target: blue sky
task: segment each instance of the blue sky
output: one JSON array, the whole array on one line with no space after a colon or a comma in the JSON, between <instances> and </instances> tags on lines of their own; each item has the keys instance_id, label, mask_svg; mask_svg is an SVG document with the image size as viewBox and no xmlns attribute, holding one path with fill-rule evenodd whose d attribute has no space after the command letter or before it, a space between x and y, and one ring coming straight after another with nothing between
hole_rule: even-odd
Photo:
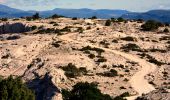
<instances>
[{"instance_id":1,"label":"blue sky","mask_svg":"<svg viewBox=\"0 0 170 100\"><path fill-rule=\"evenodd\" d=\"M150 10L155 9L170 9L170 0L0 0L0 3L7 5L11 7L17 8L25 10L48 10L56 8L84 8L101 9L123 9L131 11L136 11L141 12Z\"/></svg>"}]
</instances>

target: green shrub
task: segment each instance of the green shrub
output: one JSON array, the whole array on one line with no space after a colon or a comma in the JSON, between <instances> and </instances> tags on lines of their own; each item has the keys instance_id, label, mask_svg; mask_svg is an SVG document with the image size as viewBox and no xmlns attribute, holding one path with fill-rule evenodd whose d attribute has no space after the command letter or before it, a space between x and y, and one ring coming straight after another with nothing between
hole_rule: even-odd
<instances>
[{"instance_id":1,"label":"green shrub","mask_svg":"<svg viewBox=\"0 0 170 100\"><path fill-rule=\"evenodd\" d=\"M107 62L107 59L103 58L99 58L96 62Z\"/></svg>"},{"instance_id":2,"label":"green shrub","mask_svg":"<svg viewBox=\"0 0 170 100\"><path fill-rule=\"evenodd\" d=\"M97 19L97 17L96 16L92 16L91 19Z\"/></svg>"},{"instance_id":3,"label":"green shrub","mask_svg":"<svg viewBox=\"0 0 170 100\"><path fill-rule=\"evenodd\" d=\"M169 31L168 27L167 29L166 27L163 32L168 33Z\"/></svg>"},{"instance_id":4,"label":"green shrub","mask_svg":"<svg viewBox=\"0 0 170 100\"><path fill-rule=\"evenodd\" d=\"M56 24L56 22L52 21L50 22L48 23L50 24Z\"/></svg>"},{"instance_id":5,"label":"green shrub","mask_svg":"<svg viewBox=\"0 0 170 100\"><path fill-rule=\"evenodd\" d=\"M94 54L90 54L88 57L92 59L96 57L95 56Z\"/></svg>"},{"instance_id":6,"label":"green shrub","mask_svg":"<svg viewBox=\"0 0 170 100\"><path fill-rule=\"evenodd\" d=\"M142 25L141 26L142 30L147 31L153 31L158 29L160 25L158 24L160 23L153 20L148 20L147 22Z\"/></svg>"},{"instance_id":7,"label":"green shrub","mask_svg":"<svg viewBox=\"0 0 170 100\"><path fill-rule=\"evenodd\" d=\"M45 29L41 29L34 33L35 34L40 34L53 33L57 33L58 35L62 33L59 31L61 30L52 28L49 28Z\"/></svg>"},{"instance_id":8,"label":"green shrub","mask_svg":"<svg viewBox=\"0 0 170 100\"><path fill-rule=\"evenodd\" d=\"M94 47L94 48L90 46L85 46L87 47L83 47L83 48L79 50L84 51L90 50L95 51L99 53L101 53L105 52L103 49L97 48Z\"/></svg>"},{"instance_id":9,"label":"green shrub","mask_svg":"<svg viewBox=\"0 0 170 100\"><path fill-rule=\"evenodd\" d=\"M118 22L122 22L126 20L121 17L120 16L117 20Z\"/></svg>"},{"instance_id":10,"label":"green shrub","mask_svg":"<svg viewBox=\"0 0 170 100\"><path fill-rule=\"evenodd\" d=\"M84 29L82 27L78 27L76 31L76 32L83 33Z\"/></svg>"},{"instance_id":11,"label":"green shrub","mask_svg":"<svg viewBox=\"0 0 170 100\"><path fill-rule=\"evenodd\" d=\"M8 18L1 18L0 20L3 21L8 21Z\"/></svg>"},{"instance_id":12,"label":"green shrub","mask_svg":"<svg viewBox=\"0 0 170 100\"><path fill-rule=\"evenodd\" d=\"M118 43L118 40L115 39L111 41L114 43Z\"/></svg>"},{"instance_id":13,"label":"green shrub","mask_svg":"<svg viewBox=\"0 0 170 100\"><path fill-rule=\"evenodd\" d=\"M100 90L98 89L96 84L92 83L88 83L86 82L84 83L80 82L73 86L73 89L71 91L63 90L62 89L63 100L112 100L112 99L109 95L105 94L102 94Z\"/></svg>"},{"instance_id":14,"label":"green shrub","mask_svg":"<svg viewBox=\"0 0 170 100\"><path fill-rule=\"evenodd\" d=\"M32 17L33 20L39 19L40 18L39 13L35 13Z\"/></svg>"},{"instance_id":15,"label":"green shrub","mask_svg":"<svg viewBox=\"0 0 170 100\"><path fill-rule=\"evenodd\" d=\"M77 20L78 18L77 17L73 17L72 20Z\"/></svg>"},{"instance_id":16,"label":"green shrub","mask_svg":"<svg viewBox=\"0 0 170 100\"><path fill-rule=\"evenodd\" d=\"M130 36L126 36L128 37L121 38L121 40L130 41L135 41L135 38Z\"/></svg>"},{"instance_id":17,"label":"green shrub","mask_svg":"<svg viewBox=\"0 0 170 100\"><path fill-rule=\"evenodd\" d=\"M71 29L67 26L65 27L59 31L63 32L71 32Z\"/></svg>"},{"instance_id":18,"label":"green shrub","mask_svg":"<svg viewBox=\"0 0 170 100\"><path fill-rule=\"evenodd\" d=\"M146 57L150 63L156 64L156 65L160 66L166 64L163 62L159 61L153 57L148 54L144 53L138 55L142 56L140 57L142 58Z\"/></svg>"},{"instance_id":19,"label":"green shrub","mask_svg":"<svg viewBox=\"0 0 170 100\"><path fill-rule=\"evenodd\" d=\"M63 41L56 41L52 43L53 46L57 48L60 47L60 43Z\"/></svg>"},{"instance_id":20,"label":"green shrub","mask_svg":"<svg viewBox=\"0 0 170 100\"><path fill-rule=\"evenodd\" d=\"M116 70L112 69L109 71L107 71L103 73L97 73L97 75L99 75L107 77L113 77L118 76L118 72Z\"/></svg>"},{"instance_id":21,"label":"green shrub","mask_svg":"<svg viewBox=\"0 0 170 100\"><path fill-rule=\"evenodd\" d=\"M115 18L111 18L111 21L114 22L117 20Z\"/></svg>"},{"instance_id":22,"label":"green shrub","mask_svg":"<svg viewBox=\"0 0 170 100\"><path fill-rule=\"evenodd\" d=\"M31 30L33 30L37 29L37 25L36 27L35 25L31 27Z\"/></svg>"},{"instance_id":23,"label":"green shrub","mask_svg":"<svg viewBox=\"0 0 170 100\"><path fill-rule=\"evenodd\" d=\"M128 44L127 44L120 48L127 52L131 50L134 51L141 51L139 46L135 44L130 43Z\"/></svg>"},{"instance_id":24,"label":"green shrub","mask_svg":"<svg viewBox=\"0 0 170 100\"><path fill-rule=\"evenodd\" d=\"M111 20L106 20L105 26L110 26L111 24Z\"/></svg>"},{"instance_id":25,"label":"green shrub","mask_svg":"<svg viewBox=\"0 0 170 100\"><path fill-rule=\"evenodd\" d=\"M86 68L82 67L81 68L77 68L76 66L71 63L70 62L67 66L61 67L65 72L65 75L70 78L74 78L79 76L87 74L87 72Z\"/></svg>"},{"instance_id":26,"label":"green shrub","mask_svg":"<svg viewBox=\"0 0 170 100\"><path fill-rule=\"evenodd\" d=\"M127 92L124 93L120 95L115 97L113 100L127 100L123 98L125 97L129 97L131 95Z\"/></svg>"},{"instance_id":27,"label":"green shrub","mask_svg":"<svg viewBox=\"0 0 170 100\"><path fill-rule=\"evenodd\" d=\"M29 89L28 88L25 84L23 84L22 80L19 78L15 78L15 79L11 76L5 79L2 79L0 82L0 100L35 100L35 96L34 92Z\"/></svg>"},{"instance_id":28,"label":"green shrub","mask_svg":"<svg viewBox=\"0 0 170 100\"><path fill-rule=\"evenodd\" d=\"M52 19L64 17L64 16L59 15L55 14L51 16Z\"/></svg>"}]
</instances>

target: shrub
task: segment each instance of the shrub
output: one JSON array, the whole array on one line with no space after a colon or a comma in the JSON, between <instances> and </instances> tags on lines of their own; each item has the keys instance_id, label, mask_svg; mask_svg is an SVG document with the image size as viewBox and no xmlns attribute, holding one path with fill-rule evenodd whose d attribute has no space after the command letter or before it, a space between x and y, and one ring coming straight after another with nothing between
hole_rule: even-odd
<instances>
[{"instance_id":1,"label":"shrub","mask_svg":"<svg viewBox=\"0 0 170 100\"><path fill-rule=\"evenodd\" d=\"M103 58L99 58L96 62L107 62L107 59Z\"/></svg>"},{"instance_id":2,"label":"shrub","mask_svg":"<svg viewBox=\"0 0 170 100\"><path fill-rule=\"evenodd\" d=\"M25 84L23 84L22 80L19 78L15 78L15 79L11 76L5 79L0 80L0 92L1 90L0 95L0 100L35 100L35 96L34 92L29 89L28 88Z\"/></svg>"},{"instance_id":3,"label":"shrub","mask_svg":"<svg viewBox=\"0 0 170 100\"><path fill-rule=\"evenodd\" d=\"M77 20L77 17L73 17L72 20Z\"/></svg>"},{"instance_id":4,"label":"shrub","mask_svg":"<svg viewBox=\"0 0 170 100\"><path fill-rule=\"evenodd\" d=\"M67 66L61 67L65 72L65 75L70 78L74 78L79 76L83 74L83 75L87 74L87 72L86 68L80 67L82 68L77 68L76 66L71 63L70 62Z\"/></svg>"},{"instance_id":5,"label":"shrub","mask_svg":"<svg viewBox=\"0 0 170 100\"><path fill-rule=\"evenodd\" d=\"M31 21L32 19L32 17L26 17L27 22L28 21Z\"/></svg>"},{"instance_id":6,"label":"shrub","mask_svg":"<svg viewBox=\"0 0 170 100\"><path fill-rule=\"evenodd\" d=\"M142 25L141 26L142 30L146 31L150 31L157 30L159 27L160 26L159 23L153 20L148 20L147 22Z\"/></svg>"},{"instance_id":7,"label":"shrub","mask_svg":"<svg viewBox=\"0 0 170 100\"><path fill-rule=\"evenodd\" d=\"M96 57L95 56L94 54L90 54L88 57L92 59Z\"/></svg>"},{"instance_id":8,"label":"shrub","mask_svg":"<svg viewBox=\"0 0 170 100\"><path fill-rule=\"evenodd\" d=\"M120 17L116 20L119 22L121 22L126 21L121 17Z\"/></svg>"},{"instance_id":9,"label":"shrub","mask_svg":"<svg viewBox=\"0 0 170 100\"><path fill-rule=\"evenodd\" d=\"M118 43L118 40L115 39L111 41L114 43Z\"/></svg>"},{"instance_id":10,"label":"shrub","mask_svg":"<svg viewBox=\"0 0 170 100\"><path fill-rule=\"evenodd\" d=\"M112 99L109 95L105 94L102 94L100 90L98 89L96 84L92 83L88 83L86 82L84 83L80 82L73 86L73 89L71 91L63 90L62 89L63 100L112 100Z\"/></svg>"},{"instance_id":11,"label":"shrub","mask_svg":"<svg viewBox=\"0 0 170 100\"><path fill-rule=\"evenodd\" d=\"M97 73L97 75L99 75L107 77L113 77L118 76L118 72L116 70L112 69L109 71L107 71L103 73Z\"/></svg>"},{"instance_id":12,"label":"shrub","mask_svg":"<svg viewBox=\"0 0 170 100\"><path fill-rule=\"evenodd\" d=\"M60 47L60 43L63 41L56 41L52 43L53 46L57 48Z\"/></svg>"},{"instance_id":13,"label":"shrub","mask_svg":"<svg viewBox=\"0 0 170 100\"><path fill-rule=\"evenodd\" d=\"M96 47L93 48L89 46L85 46L87 47L83 47L83 48L79 50L83 51L87 51L90 50L95 51L99 53L106 52L104 50L99 48L94 48Z\"/></svg>"},{"instance_id":14,"label":"shrub","mask_svg":"<svg viewBox=\"0 0 170 100\"><path fill-rule=\"evenodd\" d=\"M37 29L37 25L36 27L35 25L31 27L31 30L33 30Z\"/></svg>"},{"instance_id":15,"label":"shrub","mask_svg":"<svg viewBox=\"0 0 170 100\"><path fill-rule=\"evenodd\" d=\"M111 20L106 20L105 26L110 26L111 24Z\"/></svg>"},{"instance_id":16,"label":"shrub","mask_svg":"<svg viewBox=\"0 0 170 100\"><path fill-rule=\"evenodd\" d=\"M169 23L165 23L165 26L170 26L170 24Z\"/></svg>"},{"instance_id":17,"label":"shrub","mask_svg":"<svg viewBox=\"0 0 170 100\"><path fill-rule=\"evenodd\" d=\"M52 28L49 28L45 29L41 29L34 33L35 34L39 34L52 33L57 33L58 35L62 33L59 31L61 30Z\"/></svg>"},{"instance_id":18,"label":"shrub","mask_svg":"<svg viewBox=\"0 0 170 100\"><path fill-rule=\"evenodd\" d=\"M114 22L117 20L115 18L111 18L111 21Z\"/></svg>"},{"instance_id":19,"label":"shrub","mask_svg":"<svg viewBox=\"0 0 170 100\"><path fill-rule=\"evenodd\" d=\"M134 44L131 43L127 44L124 46L120 48L127 52L131 50L134 51L141 51L139 46L135 44Z\"/></svg>"},{"instance_id":20,"label":"shrub","mask_svg":"<svg viewBox=\"0 0 170 100\"><path fill-rule=\"evenodd\" d=\"M50 24L56 24L56 22L52 21L50 22L48 23Z\"/></svg>"},{"instance_id":21,"label":"shrub","mask_svg":"<svg viewBox=\"0 0 170 100\"><path fill-rule=\"evenodd\" d=\"M115 97L113 100L127 100L123 98L125 97L129 97L131 95L127 92L124 93L120 95Z\"/></svg>"},{"instance_id":22,"label":"shrub","mask_svg":"<svg viewBox=\"0 0 170 100\"><path fill-rule=\"evenodd\" d=\"M91 19L97 19L97 17L96 16L92 16Z\"/></svg>"},{"instance_id":23,"label":"shrub","mask_svg":"<svg viewBox=\"0 0 170 100\"><path fill-rule=\"evenodd\" d=\"M65 17L60 15L55 14L50 17L53 19L63 17Z\"/></svg>"},{"instance_id":24,"label":"shrub","mask_svg":"<svg viewBox=\"0 0 170 100\"><path fill-rule=\"evenodd\" d=\"M168 27L167 29L166 27L163 32L168 33L169 31Z\"/></svg>"},{"instance_id":25,"label":"shrub","mask_svg":"<svg viewBox=\"0 0 170 100\"><path fill-rule=\"evenodd\" d=\"M166 64L163 62L159 61L153 57L148 54L144 53L138 55L142 56L140 57L142 58L146 57L150 63L156 64L156 65L160 66Z\"/></svg>"},{"instance_id":26,"label":"shrub","mask_svg":"<svg viewBox=\"0 0 170 100\"><path fill-rule=\"evenodd\" d=\"M13 36L9 36L5 39L10 40L14 40L22 38L19 36L21 35L11 35Z\"/></svg>"},{"instance_id":27,"label":"shrub","mask_svg":"<svg viewBox=\"0 0 170 100\"><path fill-rule=\"evenodd\" d=\"M83 33L84 29L82 27L78 27L77 30L78 31L76 32Z\"/></svg>"},{"instance_id":28,"label":"shrub","mask_svg":"<svg viewBox=\"0 0 170 100\"><path fill-rule=\"evenodd\" d=\"M8 21L8 18L1 18L0 20L3 21Z\"/></svg>"},{"instance_id":29,"label":"shrub","mask_svg":"<svg viewBox=\"0 0 170 100\"><path fill-rule=\"evenodd\" d=\"M63 32L71 32L71 29L67 26L65 27L59 31Z\"/></svg>"},{"instance_id":30,"label":"shrub","mask_svg":"<svg viewBox=\"0 0 170 100\"><path fill-rule=\"evenodd\" d=\"M35 20L40 18L39 13L36 13L32 16L33 20Z\"/></svg>"},{"instance_id":31,"label":"shrub","mask_svg":"<svg viewBox=\"0 0 170 100\"><path fill-rule=\"evenodd\" d=\"M135 41L135 38L130 36L126 36L128 37L121 38L121 40L130 41Z\"/></svg>"}]
</instances>

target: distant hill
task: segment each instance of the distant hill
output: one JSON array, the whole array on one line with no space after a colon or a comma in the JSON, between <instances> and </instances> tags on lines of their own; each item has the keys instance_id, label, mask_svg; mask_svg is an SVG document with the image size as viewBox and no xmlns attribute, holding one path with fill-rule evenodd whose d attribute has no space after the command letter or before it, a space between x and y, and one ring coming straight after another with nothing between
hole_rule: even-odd
<instances>
[{"instance_id":1,"label":"distant hill","mask_svg":"<svg viewBox=\"0 0 170 100\"><path fill-rule=\"evenodd\" d=\"M63 9L57 8L53 10L41 11L39 11L40 15L43 17L48 17L54 14L57 14L62 15L67 17L71 17L88 18L93 16L97 16L99 18L104 18L119 17L123 15L124 14L129 13L128 11L124 10L117 10L101 9L97 10L87 9L86 8L82 9ZM25 11L13 8L7 7L9 6L1 5L0 3L0 17L6 17L10 18L17 17L26 16L30 16L37 12L38 11Z\"/></svg>"},{"instance_id":2,"label":"distant hill","mask_svg":"<svg viewBox=\"0 0 170 100\"><path fill-rule=\"evenodd\" d=\"M96 10L88 9L84 8L86 9L65 9L55 8L57 9L46 11L44 11L40 12L41 15L46 17L50 15L57 14L69 17L73 17L84 18L88 18L93 16L97 16L99 18L105 18L118 17L122 16L124 14L129 13L128 11L124 10L114 10L102 9Z\"/></svg>"},{"instance_id":3,"label":"distant hill","mask_svg":"<svg viewBox=\"0 0 170 100\"><path fill-rule=\"evenodd\" d=\"M97 18L101 18L106 19L113 17L118 18L118 17L122 17L126 19L139 19L150 20L150 19L159 21L163 22L167 22L170 23L170 10L153 10L146 12L142 13L134 12L130 12L126 10L118 10L100 9L96 10L84 8L85 9L66 9L56 8L56 9L44 11L40 11L39 12L42 18L43 17L48 17L54 14L62 15L68 17L88 18L93 16L97 16ZM36 11L25 11L13 8L0 4L0 17L16 18L26 16L31 16L37 12L39 11Z\"/></svg>"},{"instance_id":4,"label":"distant hill","mask_svg":"<svg viewBox=\"0 0 170 100\"><path fill-rule=\"evenodd\" d=\"M0 4L0 17L6 17L11 18L15 17L28 16L32 15L33 14L26 11L21 10L13 8L11 8L7 6Z\"/></svg>"},{"instance_id":5,"label":"distant hill","mask_svg":"<svg viewBox=\"0 0 170 100\"><path fill-rule=\"evenodd\" d=\"M151 20L155 20L167 23L170 23L170 10L152 10L147 12L141 13L128 13L121 16L122 17L128 19L138 19Z\"/></svg>"}]
</instances>

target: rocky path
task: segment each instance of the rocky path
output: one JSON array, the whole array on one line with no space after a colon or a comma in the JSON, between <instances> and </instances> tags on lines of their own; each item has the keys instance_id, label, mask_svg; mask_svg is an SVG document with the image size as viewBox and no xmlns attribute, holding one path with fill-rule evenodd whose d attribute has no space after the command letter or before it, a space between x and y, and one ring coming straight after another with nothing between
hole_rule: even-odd
<instances>
[{"instance_id":1,"label":"rocky path","mask_svg":"<svg viewBox=\"0 0 170 100\"><path fill-rule=\"evenodd\" d=\"M125 53L120 51L114 50L109 49L93 45L93 44L81 42L76 40L74 40L69 36L73 36L77 34L78 33L71 33L69 34L63 35L59 37L61 39L65 41L73 42L76 43L86 45L90 45L88 46L99 48L105 50L105 51L113 53L121 56L132 61L137 62L141 67L142 65L142 69L138 72L132 76L131 80L129 81L134 90L138 92L138 94L134 96L129 97L126 99L130 100L134 100L137 97L142 95L144 93L150 93L148 92L152 91L156 89L151 85L148 82L144 77L148 74L155 71L156 67L155 65L150 63L143 59L142 59L135 55Z\"/></svg>"}]
</instances>

